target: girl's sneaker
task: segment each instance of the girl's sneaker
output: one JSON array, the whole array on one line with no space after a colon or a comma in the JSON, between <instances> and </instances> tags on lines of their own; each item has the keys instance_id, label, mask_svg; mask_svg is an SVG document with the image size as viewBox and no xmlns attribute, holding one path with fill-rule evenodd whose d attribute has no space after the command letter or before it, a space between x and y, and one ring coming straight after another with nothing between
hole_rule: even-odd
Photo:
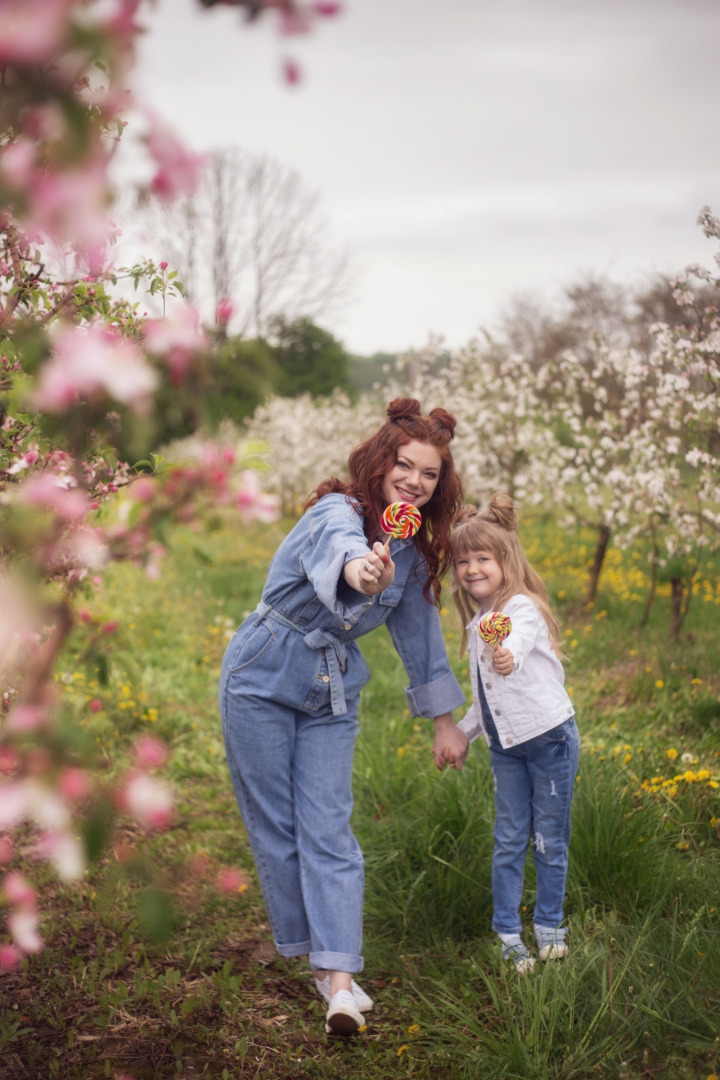
<instances>
[{"instance_id":1,"label":"girl's sneaker","mask_svg":"<svg viewBox=\"0 0 720 1080\"><path fill-rule=\"evenodd\" d=\"M363 1013L370 1011L373 1007L373 1001L358 985L353 979L352 981L351 988L358 1010ZM316 988L321 997L329 1004L331 999L330 986L330 976L326 975L321 979L314 977Z\"/></svg>"},{"instance_id":2,"label":"girl's sneaker","mask_svg":"<svg viewBox=\"0 0 720 1080\"><path fill-rule=\"evenodd\" d=\"M512 960L518 975L522 976L534 973L535 961L530 955L519 934L513 935L500 935L503 960Z\"/></svg>"},{"instance_id":3,"label":"girl's sneaker","mask_svg":"<svg viewBox=\"0 0 720 1080\"><path fill-rule=\"evenodd\" d=\"M365 1018L358 1008L353 993L347 990L339 990L332 996L326 1016L325 1030L326 1034L350 1036L365 1030Z\"/></svg>"},{"instance_id":4,"label":"girl's sneaker","mask_svg":"<svg viewBox=\"0 0 720 1080\"><path fill-rule=\"evenodd\" d=\"M549 959L558 959L567 957L569 950L565 942L566 928L552 928L535 925L534 929L540 960L545 961Z\"/></svg>"}]
</instances>

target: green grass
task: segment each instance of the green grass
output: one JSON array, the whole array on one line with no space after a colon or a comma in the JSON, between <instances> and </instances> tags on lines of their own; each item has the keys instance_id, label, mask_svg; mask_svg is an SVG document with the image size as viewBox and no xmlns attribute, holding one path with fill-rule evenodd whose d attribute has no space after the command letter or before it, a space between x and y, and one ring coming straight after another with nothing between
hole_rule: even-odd
<instances>
[{"instance_id":1,"label":"green grass","mask_svg":"<svg viewBox=\"0 0 720 1080\"><path fill-rule=\"evenodd\" d=\"M111 774L127 762L129 744L140 731L155 731L174 747L167 775L177 789L178 809L172 828L153 836L122 822L81 883L61 888L48 870L14 861L43 886L45 950L0 977L0 1080L204 1077L220 1080L251 1077L378 1080L387 1076L463 1080L585 1080L592 1077L655 1080L705 1080L720 1067L720 797L720 680L716 669L720 608L714 580L704 580L693 603L680 646L668 648L669 599L659 595L643 634L637 628L644 604L642 558L613 553L593 611L581 607L590 539L560 535L540 519L522 537L553 593L566 632L567 680L576 704L584 749L575 799L567 907L571 956L523 980L501 962L489 924L493 808L487 750L476 742L462 773L438 772L431 763L431 722L410 719L403 692L406 677L383 629L361 642L374 676L364 694L355 768L355 829L366 855L366 966L362 982L376 1000L366 1035L350 1042L328 1040L322 1033L323 1011L303 963L277 958L225 764L216 708L217 673L229 632L254 605L283 526L223 529L202 540L210 561L196 559L192 534L180 531L160 582L149 582L132 566L115 567L90 607L100 618L120 620L106 684L93 668L74 670L72 642L58 683L64 715ZM469 686L452 609L442 614L449 648L463 686ZM215 886L219 870L244 868L249 887L229 896ZM530 922L534 875L529 861L524 902Z\"/></svg>"}]
</instances>

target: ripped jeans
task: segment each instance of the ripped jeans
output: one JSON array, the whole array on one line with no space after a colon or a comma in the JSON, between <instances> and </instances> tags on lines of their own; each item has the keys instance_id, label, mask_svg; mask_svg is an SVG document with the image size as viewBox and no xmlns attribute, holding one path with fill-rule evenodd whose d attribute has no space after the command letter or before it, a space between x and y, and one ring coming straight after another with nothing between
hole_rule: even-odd
<instances>
[{"instance_id":1,"label":"ripped jeans","mask_svg":"<svg viewBox=\"0 0 720 1080\"><path fill-rule=\"evenodd\" d=\"M579 757L580 738L574 717L526 742L502 749L492 719L485 713L485 725L490 737L490 752L495 794L494 850L492 859L493 929L499 933L519 933L521 929L519 910L522 896L525 862L528 846L532 840L537 880L534 924L555 929L562 923L570 834L570 810Z\"/></svg>"}]
</instances>

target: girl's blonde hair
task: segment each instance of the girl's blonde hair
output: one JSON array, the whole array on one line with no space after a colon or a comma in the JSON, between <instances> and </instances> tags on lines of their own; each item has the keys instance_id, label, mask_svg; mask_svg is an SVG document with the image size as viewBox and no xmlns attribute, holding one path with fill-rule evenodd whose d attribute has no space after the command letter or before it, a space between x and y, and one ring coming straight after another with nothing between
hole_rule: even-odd
<instances>
[{"instance_id":1,"label":"girl's blonde hair","mask_svg":"<svg viewBox=\"0 0 720 1080\"><path fill-rule=\"evenodd\" d=\"M528 561L517 536L519 521L512 497L503 492L498 492L491 497L488 507L482 510L465 505L458 515L451 537L454 561L471 551L487 551L491 553L503 571L504 583L494 601L496 609L501 610L511 596L522 592L531 599L546 621L552 646L558 657L562 658L559 628L551 609L547 591L541 578ZM461 656L467 647L467 624L478 611L478 602L460 584L454 572L453 597L462 621Z\"/></svg>"}]
</instances>

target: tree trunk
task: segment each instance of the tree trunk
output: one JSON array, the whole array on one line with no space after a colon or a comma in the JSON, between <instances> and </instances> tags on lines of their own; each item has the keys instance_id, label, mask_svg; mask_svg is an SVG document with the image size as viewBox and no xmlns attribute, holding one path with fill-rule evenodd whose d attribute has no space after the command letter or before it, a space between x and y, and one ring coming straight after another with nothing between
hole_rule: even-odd
<instances>
[{"instance_id":1,"label":"tree trunk","mask_svg":"<svg viewBox=\"0 0 720 1080\"><path fill-rule=\"evenodd\" d=\"M677 644L681 630L687 616L691 600L693 583L695 575L695 569L689 575L686 588L684 588L682 577L674 576L670 577L671 591L671 614L670 641L671 645Z\"/></svg>"},{"instance_id":2,"label":"tree trunk","mask_svg":"<svg viewBox=\"0 0 720 1080\"><path fill-rule=\"evenodd\" d=\"M646 602L639 625L639 629L643 630L646 625L655 599L657 587L658 549L656 537L653 532L653 552L651 582Z\"/></svg>"},{"instance_id":3,"label":"tree trunk","mask_svg":"<svg viewBox=\"0 0 720 1080\"><path fill-rule=\"evenodd\" d=\"M585 599L585 606L591 606L595 602L600 575L611 536L610 526L603 525L598 528L598 537L592 564L590 570L590 574L587 591Z\"/></svg>"}]
</instances>

